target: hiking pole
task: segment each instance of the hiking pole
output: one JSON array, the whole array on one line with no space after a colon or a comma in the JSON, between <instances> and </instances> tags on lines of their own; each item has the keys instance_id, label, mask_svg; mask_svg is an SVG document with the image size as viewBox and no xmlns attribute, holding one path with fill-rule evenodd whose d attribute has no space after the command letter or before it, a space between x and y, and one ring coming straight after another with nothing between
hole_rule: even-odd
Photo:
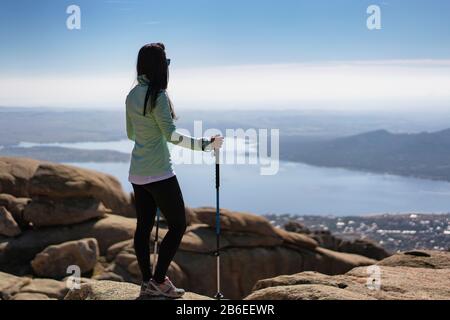
<instances>
[{"instance_id":1,"label":"hiking pole","mask_svg":"<svg viewBox=\"0 0 450 320\"><path fill-rule=\"evenodd\" d=\"M157 214L156 229L156 233L154 243L153 257L152 274L154 275L155 273L156 263L158 251L158 241L159 237L158 236L159 229L160 211L158 207L157 210Z\"/></svg>"},{"instance_id":2,"label":"hiking pole","mask_svg":"<svg viewBox=\"0 0 450 320\"><path fill-rule=\"evenodd\" d=\"M219 195L220 179L219 152L219 148L214 149L214 153L216 162L215 167L216 189L216 254L215 252L216 258L216 265L217 271L216 269L217 281L217 292L215 296L215 300L219 300L223 298L223 294L221 293L220 282L220 216Z\"/></svg>"}]
</instances>

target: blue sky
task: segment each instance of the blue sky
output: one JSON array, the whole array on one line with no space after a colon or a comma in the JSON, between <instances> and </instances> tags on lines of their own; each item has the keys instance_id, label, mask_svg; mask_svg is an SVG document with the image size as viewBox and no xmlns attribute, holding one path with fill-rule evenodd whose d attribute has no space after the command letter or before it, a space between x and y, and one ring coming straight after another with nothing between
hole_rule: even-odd
<instances>
[{"instance_id":1,"label":"blue sky","mask_svg":"<svg viewBox=\"0 0 450 320\"><path fill-rule=\"evenodd\" d=\"M174 72L195 68L203 69L220 67L282 64L327 63L334 61L450 60L450 0L389 0L385 1L345 0L245 0L231 0L223 1L201 0L181 1L123 0L1 0L0 5L0 77L37 79L41 77L66 78L71 76L81 78L117 75L133 73L138 49L145 43L159 41L166 43ZM372 4L380 5L382 12L382 30L369 31L366 26L366 8ZM66 25L66 9L71 3L81 7L81 30L67 30ZM11 103L13 96L2 100L6 96L0 92L0 105Z\"/></svg>"}]
</instances>

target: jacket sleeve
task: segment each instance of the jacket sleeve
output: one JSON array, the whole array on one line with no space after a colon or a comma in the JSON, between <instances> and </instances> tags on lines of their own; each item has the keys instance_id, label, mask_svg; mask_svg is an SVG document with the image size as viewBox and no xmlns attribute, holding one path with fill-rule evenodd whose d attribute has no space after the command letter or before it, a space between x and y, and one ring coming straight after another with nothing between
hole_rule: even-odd
<instances>
[{"instance_id":1,"label":"jacket sleeve","mask_svg":"<svg viewBox=\"0 0 450 320\"><path fill-rule=\"evenodd\" d=\"M170 103L166 91L162 91L158 96L155 107L152 111L154 118L166 140L171 143L186 148L198 151L207 151L211 150L211 143L210 139L204 138L197 138L182 134L183 133L178 132L175 125L171 114Z\"/></svg>"},{"instance_id":2,"label":"jacket sleeve","mask_svg":"<svg viewBox=\"0 0 450 320\"><path fill-rule=\"evenodd\" d=\"M130 115L129 114L127 109L126 114L126 124L127 136L129 140L135 141L135 133L133 125L131 121Z\"/></svg>"}]
</instances>

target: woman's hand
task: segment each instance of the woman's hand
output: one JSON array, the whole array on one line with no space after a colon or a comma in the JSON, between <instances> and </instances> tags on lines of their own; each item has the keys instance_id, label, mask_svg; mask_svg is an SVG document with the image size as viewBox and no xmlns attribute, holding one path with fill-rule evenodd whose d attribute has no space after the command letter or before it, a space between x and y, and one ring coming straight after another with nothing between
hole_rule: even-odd
<instances>
[{"instance_id":1,"label":"woman's hand","mask_svg":"<svg viewBox=\"0 0 450 320\"><path fill-rule=\"evenodd\" d=\"M212 149L217 150L221 148L223 144L225 138L219 135L214 135L216 136L211 137L211 141Z\"/></svg>"}]
</instances>

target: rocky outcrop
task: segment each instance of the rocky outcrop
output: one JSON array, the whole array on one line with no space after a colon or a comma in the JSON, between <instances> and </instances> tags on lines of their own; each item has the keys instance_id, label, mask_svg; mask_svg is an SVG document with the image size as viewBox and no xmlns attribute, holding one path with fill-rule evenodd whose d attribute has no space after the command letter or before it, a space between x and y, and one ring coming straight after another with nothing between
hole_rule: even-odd
<instances>
[{"instance_id":1,"label":"rocky outcrop","mask_svg":"<svg viewBox=\"0 0 450 320\"><path fill-rule=\"evenodd\" d=\"M222 229L221 242L221 277L228 280L223 282L223 292L228 298L239 299L249 293L256 282L271 275L290 274L305 270L315 270L328 274L336 274L343 273L357 266L372 264L376 261L362 256L337 252L318 247L316 242L308 236L290 232L273 227L268 220L256 215L225 210L221 210L221 223ZM214 290L216 261L214 254L215 250L215 210L211 208L190 209L192 224L188 227L173 261L167 274L180 286L203 295L211 296L215 294ZM130 240L112 245L108 250L106 256L110 264L105 271L105 275L98 275L103 279L108 279L112 276L119 277L125 281L139 283L140 279L140 274L133 247L133 242ZM160 242L168 229L162 228L159 234ZM154 230L151 236L152 241L155 236Z\"/></svg>"},{"instance_id":2,"label":"rocky outcrop","mask_svg":"<svg viewBox=\"0 0 450 320\"><path fill-rule=\"evenodd\" d=\"M19 293L15 295L10 299L13 300L54 300L58 300L55 298L51 298L44 294L40 293L31 293L26 292L22 293Z\"/></svg>"},{"instance_id":3,"label":"rocky outcrop","mask_svg":"<svg viewBox=\"0 0 450 320\"><path fill-rule=\"evenodd\" d=\"M338 247L336 251L352 253L365 256L376 260L380 260L392 255L383 248L374 242L368 239L355 239L353 240L343 240Z\"/></svg>"},{"instance_id":4,"label":"rocky outcrop","mask_svg":"<svg viewBox=\"0 0 450 320\"><path fill-rule=\"evenodd\" d=\"M396 254L377 263L378 265L383 266L400 266L417 268L440 269L449 269L450 273L450 252L445 252L425 250L417 250L415 251L409 251L402 253Z\"/></svg>"},{"instance_id":5,"label":"rocky outcrop","mask_svg":"<svg viewBox=\"0 0 450 320\"><path fill-rule=\"evenodd\" d=\"M59 199L50 198L41 196L33 199L24 208L22 219L27 222L37 227L70 225L101 217L108 213L111 213L111 210L105 208L102 202L92 197L74 197Z\"/></svg>"},{"instance_id":6,"label":"rocky outcrop","mask_svg":"<svg viewBox=\"0 0 450 320\"><path fill-rule=\"evenodd\" d=\"M116 243L133 238L136 223L135 219L127 218L114 215L106 215L105 217L97 220L93 220L75 225L53 228L46 228L24 231L19 237L0 239L0 270L7 272L18 274L24 274L30 272L29 267L30 261L40 252L50 245L54 245L69 241L79 240L85 238L95 238L99 244L100 255L104 255L109 247Z\"/></svg>"},{"instance_id":7,"label":"rocky outcrop","mask_svg":"<svg viewBox=\"0 0 450 320\"><path fill-rule=\"evenodd\" d=\"M12 215L4 206L0 206L0 236L13 237L18 236L21 232L21 231L17 223L14 219Z\"/></svg>"},{"instance_id":8,"label":"rocky outcrop","mask_svg":"<svg viewBox=\"0 0 450 320\"><path fill-rule=\"evenodd\" d=\"M63 299L68 291L65 282L51 279L34 279L26 277L19 277L6 273L0 272L0 298L4 300L36 300L59 299Z\"/></svg>"},{"instance_id":9,"label":"rocky outcrop","mask_svg":"<svg viewBox=\"0 0 450 320\"><path fill-rule=\"evenodd\" d=\"M271 224L268 224L268 220L261 216L249 213L236 212L220 208L220 226L222 230L232 230L236 232L247 232L261 235L274 236L276 233ZM215 228L216 219L215 214L215 208L209 207L202 207L191 210L190 212L193 216L190 220L196 223L206 224L207 225Z\"/></svg>"},{"instance_id":10,"label":"rocky outcrop","mask_svg":"<svg viewBox=\"0 0 450 320\"><path fill-rule=\"evenodd\" d=\"M23 213L25 206L32 200L28 198L18 198L6 193L0 193L0 206L4 206L12 215L14 219L21 227L26 228L28 224L23 218Z\"/></svg>"},{"instance_id":11,"label":"rocky outcrop","mask_svg":"<svg viewBox=\"0 0 450 320\"><path fill-rule=\"evenodd\" d=\"M86 197L54 198L42 196L37 196L32 199L28 198L17 198L11 195L5 194L0 194L0 207L3 206L9 211L22 229L27 229L39 227L55 226L70 225L101 217L107 214L111 214L111 210L104 207L103 203L92 197Z\"/></svg>"},{"instance_id":12,"label":"rocky outcrop","mask_svg":"<svg viewBox=\"0 0 450 320\"><path fill-rule=\"evenodd\" d=\"M19 292L22 287L31 282L31 279L27 278L23 278L10 274L2 272L0 272L0 298L4 300L10 299L13 295Z\"/></svg>"},{"instance_id":13,"label":"rocky outcrop","mask_svg":"<svg viewBox=\"0 0 450 320\"><path fill-rule=\"evenodd\" d=\"M377 260L381 260L391 255L385 250L385 249L368 239L345 240L337 237L327 230L310 230L300 222L296 221L290 221L284 225L284 229L288 231L308 235L317 242L319 246L335 251L351 253L362 255Z\"/></svg>"},{"instance_id":14,"label":"rocky outcrop","mask_svg":"<svg viewBox=\"0 0 450 320\"><path fill-rule=\"evenodd\" d=\"M247 300L259 300L263 299L276 300L280 299L299 300L341 300L422 300L427 299L450 300L450 271L449 266L450 252L441 252L429 251L425 252L406 253L398 254L379 262L377 266L355 268L343 275L330 276L314 272L304 272L291 275L279 276L274 278L261 280L256 283L251 294L246 297Z\"/></svg>"},{"instance_id":15,"label":"rocky outcrop","mask_svg":"<svg viewBox=\"0 0 450 320\"><path fill-rule=\"evenodd\" d=\"M61 244L49 246L44 250L36 255L34 259L31 261L31 265L35 274L41 277L60 278L67 276L67 268L72 265L75 265L79 267L82 274L92 271L97 262L99 255L98 241L94 238L90 238L81 240L65 242Z\"/></svg>"},{"instance_id":16,"label":"rocky outcrop","mask_svg":"<svg viewBox=\"0 0 450 320\"><path fill-rule=\"evenodd\" d=\"M257 239L270 242L269 245L286 244L290 244L314 249L318 246L316 241L305 235L294 233L272 226L267 219L261 216L249 213L239 212L224 209L220 209L220 226L225 238L229 243L225 242L224 247L229 246L245 246L245 244L252 246L259 245L250 241L250 237L253 237L253 240ZM189 228L190 231L204 232L208 232L209 236L215 237L215 229L216 225L215 208L209 207L199 207L201 208L190 209L185 212L192 216L187 219L192 222L193 227ZM211 248L215 246L215 242L211 242L212 246L207 251L211 252ZM227 232L230 232L230 237L227 238ZM246 235L248 238L238 238Z\"/></svg>"},{"instance_id":17,"label":"rocky outcrop","mask_svg":"<svg viewBox=\"0 0 450 320\"><path fill-rule=\"evenodd\" d=\"M135 216L134 210L131 201L130 196L123 192L119 181L110 175L91 170L83 169L72 166L25 158L7 157L0 157L0 193L5 193L18 197L33 198L38 196L50 198L67 199L94 198L103 203L104 206L112 211L112 213L127 216Z\"/></svg>"},{"instance_id":18,"label":"rocky outcrop","mask_svg":"<svg viewBox=\"0 0 450 320\"><path fill-rule=\"evenodd\" d=\"M44 294L50 298L61 299L65 296L68 290L65 282L51 279L43 279L38 278L32 279L29 283L22 287L19 292L21 293L40 294Z\"/></svg>"},{"instance_id":19,"label":"rocky outcrop","mask_svg":"<svg viewBox=\"0 0 450 320\"><path fill-rule=\"evenodd\" d=\"M0 193L5 193L17 196L18 197L30 197L30 181L40 165L40 161L27 158L22 158L0 157Z\"/></svg>"},{"instance_id":20,"label":"rocky outcrop","mask_svg":"<svg viewBox=\"0 0 450 320\"><path fill-rule=\"evenodd\" d=\"M74 289L69 291L65 297L65 300L136 300L139 296L140 286L130 283L122 283L111 281L93 281L93 282L82 284L80 289ZM190 292L186 292L181 298L175 300L213 300L211 298ZM161 299L165 299L160 297L156 297L152 298L139 298L144 300Z\"/></svg>"},{"instance_id":21,"label":"rocky outcrop","mask_svg":"<svg viewBox=\"0 0 450 320\"><path fill-rule=\"evenodd\" d=\"M360 256L338 253L318 247L316 241L305 235L288 232L274 227L265 219L255 215L222 210L223 230L221 241L222 251L223 279L234 279L224 285L224 291L229 297L240 298L250 291L254 283L260 279L281 274L295 273L304 270L316 270L330 274L342 273L356 266L370 264L375 261ZM35 259L33 271L30 263L38 254L49 246L90 237L95 238L99 246L100 255L108 257L109 261L102 272L95 274L94 278L140 283L140 273L134 252L132 242L136 221L132 219L108 214L104 217L68 226L50 227L26 230L19 237L0 240L0 266L1 270L18 274L32 273L48 277L63 277L62 268L57 272L48 267L39 268L37 262L45 259ZM173 281L189 290L210 296L214 294L212 284L216 282L214 272L204 272L210 270L215 270L215 259L213 255L215 248L214 216L215 212L212 207L186 210L191 225L188 228L181 244L180 249L170 267L168 273ZM160 228L159 242L164 236L168 229ZM47 265L55 259L49 257ZM208 222L214 225L209 225L202 222Z\"/></svg>"},{"instance_id":22,"label":"rocky outcrop","mask_svg":"<svg viewBox=\"0 0 450 320\"><path fill-rule=\"evenodd\" d=\"M21 233L13 237L0 236L0 270L17 275L45 277L45 279L17 278L19 285L8 286L6 298L41 298L60 299L66 282L61 281L68 265L79 265L84 276L93 277L84 285L83 298L108 298L101 295L101 287L107 292L115 292L123 287L108 290L122 282L139 284L141 276L133 247L133 238L137 219L124 217L130 215L133 198L126 195L113 177L81 168L21 158L0 158L0 203L10 214L20 228ZM342 274L356 267L374 264L375 260L360 255L334 251L323 247L308 234L293 232L274 227L266 218L258 215L221 209L221 265L222 291L227 298L240 299L249 294L257 281L283 274L294 274L304 271L315 271L329 275ZM203 207L195 209L185 208L188 227L184 235L179 249L169 267L168 275L176 285L205 296L213 296L215 292L216 274L216 261L215 208ZM168 230L163 220L161 224L158 241L161 242ZM154 229L149 240L152 249L155 235ZM37 290L37 285L47 289Z\"/></svg>"}]
</instances>

